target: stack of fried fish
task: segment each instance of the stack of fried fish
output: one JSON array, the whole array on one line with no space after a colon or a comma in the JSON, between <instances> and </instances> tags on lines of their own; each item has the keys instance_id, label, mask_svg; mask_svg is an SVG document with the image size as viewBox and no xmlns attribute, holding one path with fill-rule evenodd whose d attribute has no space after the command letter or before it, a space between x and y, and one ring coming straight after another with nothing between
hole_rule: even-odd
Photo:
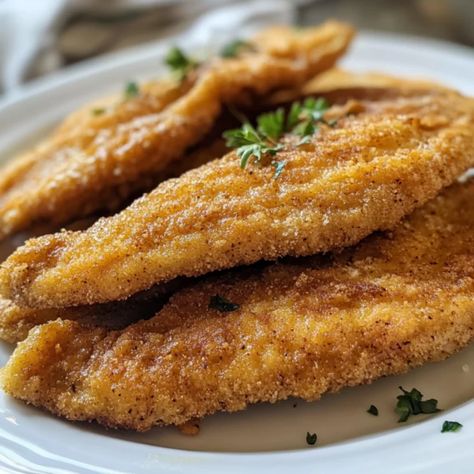
<instances>
[{"instance_id":1,"label":"stack of fried fish","mask_svg":"<svg viewBox=\"0 0 474 474\"><path fill-rule=\"evenodd\" d=\"M312 401L324 394L445 358L471 342L474 332L474 180L458 180L474 163L474 100L442 86L373 74L356 75L333 68L352 41L353 31L349 25L333 22L309 29L271 28L249 40L232 43L223 54L198 63L175 49L167 62L180 69L170 78L130 88L127 95L101 100L71 115L35 149L10 161L0 173L0 232L2 239L41 223L56 227L58 232L29 239L6 259L0 270L0 337L18 345L1 373L1 385L7 394L72 420L94 420L107 426L145 431L155 425L180 424L219 411L235 411L257 402L275 402L292 396ZM84 230L58 230L62 226L87 216L97 220Z\"/></svg>"}]
</instances>

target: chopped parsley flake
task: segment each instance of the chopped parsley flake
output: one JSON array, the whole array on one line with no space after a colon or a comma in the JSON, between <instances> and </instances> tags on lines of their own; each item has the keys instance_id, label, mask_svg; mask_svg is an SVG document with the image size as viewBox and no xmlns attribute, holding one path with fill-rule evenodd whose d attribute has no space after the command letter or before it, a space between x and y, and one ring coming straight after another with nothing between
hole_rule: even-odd
<instances>
[{"instance_id":1,"label":"chopped parsley flake","mask_svg":"<svg viewBox=\"0 0 474 474\"><path fill-rule=\"evenodd\" d=\"M379 412L377 407L373 405L370 405L369 409L367 410L367 414L368 413L374 416L378 416Z\"/></svg>"},{"instance_id":2,"label":"chopped parsley flake","mask_svg":"<svg viewBox=\"0 0 474 474\"><path fill-rule=\"evenodd\" d=\"M317 435L318 434L314 433L307 432L306 437L306 441L308 445L315 445L317 441Z\"/></svg>"},{"instance_id":3,"label":"chopped parsley flake","mask_svg":"<svg viewBox=\"0 0 474 474\"><path fill-rule=\"evenodd\" d=\"M209 308L217 310L221 312L232 312L238 310L240 307L240 305L233 303L227 299L219 295L215 295L210 298L209 304Z\"/></svg>"},{"instance_id":4,"label":"chopped parsley flake","mask_svg":"<svg viewBox=\"0 0 474 474\"><path fill-rule=\"evenodd\" d=\"M297 146L299 146L307 144L311 142L311 136L309 135L303 137L298 141Z\"/></svg>"},{"instance_id":5,"label":"chopped parsley flake","mask_svg":"<svg viewBox=\"0 0 474 474\"><path fill-rule=\"evenodd\" d=\"M274 178L276 179L279 177L283 170L286 164L286 161L274 161L271 163L275 168Z\"/></svg>"},{"instance_id":6,"label":"chopped parsley flake","mask_svg":"<svg viewBox=\"0 0 474 474\"><path fill-rule=\"evenodd\" d=\"M93 108L91 111L92 115L94 116L98 116L103 115L106 111L106 109L104 108Z\"/></svg>"},{"instance_id":7,"label":"chopped parsley flake","mask_svg":"<svg viewBox=\"0 0 474 474\"><path fill-rule=\"evenodd\" d=\"M445 420L442 426L441 433L448 432L456 432L460 431L463 426L462 424L456 421L451 421Z\"/></svg>"},{"instance_id":8,"label":"chopped parsley flake","mask_svg":"<svg viewBox=\"0 0 474 474\"><path fill-rule=\"evenodd\" d=\"M235 39L237 40L232 41L227 44L221 49L220 56L224 58L232 58L238 56L241 52L246 51L254 51L255 49L253 45L245 41L240 39Z\"/></svg>"},{"instance_id":9,"label":"chopped parsley flake","mask_svg":"<svg viewBox=\"0 0 474 474\"><path fill-rule=\"evenodd\" d=\"M181 49L177 47L172 47L165 58L165 63L176 77L180 81L184 80L188 73L193 69L198 66L198 62L186 55Z\"/></svg>"},{"instance_id":10,"label":"chopped parsley flake","mask_svg":"<svg viewBox=\"0 0 474 474\"><path fill-rule=\"evenodd\" d=\"M133 81L129 81L125 86L124 93L124 95L126 99L130 99L139 95L140 92L139 87L137 83Z\"/></svg>"},{"instance_id":11,"label":"chopped parsley flake","mask_svg":"<svg viewBox=\"0 0 474 474\"><path fill-rule=\"evenodd\" d=\"M436 399L422 400L423 396L418 390L414 388L409 392L400 387L398 388L404 393L397 397L398 401L394 411L399 415L399 422L405 422L412 415L435 413L441 410L437 406L438 402Z\"/></svg>"}]
</instances>

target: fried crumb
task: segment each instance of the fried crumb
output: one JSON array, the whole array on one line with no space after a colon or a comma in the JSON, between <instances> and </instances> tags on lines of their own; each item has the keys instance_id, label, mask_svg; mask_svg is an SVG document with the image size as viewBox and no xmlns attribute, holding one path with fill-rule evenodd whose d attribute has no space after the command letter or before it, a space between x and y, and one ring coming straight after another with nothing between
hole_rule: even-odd
<instances>
[{"instance_id":1,"label":"fried crumb","mask_svg":"<svg viewBox=\"0 0 474 474\"><path fill-rule=\"evenodd\" d=\"M200 425L198 420L191 420L183 424L177 426L178 429L182 434L190 436L195 436L199 434L200 430Z\"/></svg>"}]
</instances>

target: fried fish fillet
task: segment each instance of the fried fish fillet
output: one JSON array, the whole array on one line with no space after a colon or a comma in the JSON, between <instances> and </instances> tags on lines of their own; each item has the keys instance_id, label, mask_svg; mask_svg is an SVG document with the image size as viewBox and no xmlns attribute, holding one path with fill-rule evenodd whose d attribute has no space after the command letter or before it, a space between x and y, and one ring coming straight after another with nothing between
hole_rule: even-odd
<instances>
[{"instance_id":1,"label":"fried fish fillet","mask_svg":"<svg viewBox=\"0 0 474 474\"><path fill-rule=\"evenodd\" d=\"M61 318L80 322L84 326L98 326L109 329L121 329L140 320L153 316L162 306L170 294L179 288L184 284L180 279L161 285L135 295L124 301L113 302L101 304L68 308L33 309L18 306L9 300L0 298L0 339L10 343L16 343L26 338L30 329L36 326Z\"/></svg>"},{"instance_id":2,"label":"fried fish fillet","mask_svg":"<svg viewBox=\"0 0 474 474\"><path fill-rule=\"evenodd\" d=\"M1 374L1 384L8 394L72 420L95 420L107 426L143 430L162 424L178 424L219 411L243 410L248 404L265 401L274 402L293 396L313 401L325 393L372 381L382 376L401 373L426 362L444 359L469 343L474 335L474 181L454 185L400 223L393 231L369 237L357 246L334 256L332 261L309 257L286 263L269 264L260 273L251 267L240 273L235 270L214 278L207 278L193 287L178 291L155 317L119 331L85 328L76 322L59 320L32 329L26 340L20 343ZM216 294L238 307L214 307Z\"/></svg>"},{"instance_id":3,"label":"fried fish fillet","mask_svg":"<svg viewBox=\"0 0 474 474\"><path fill-rule=\"evenodd\" d=\"M196 276L212 271L284 256L302 256L354 244L375 230L391 228L403 217L435 195L474 163L474 101L449 90L379 90L376 98L362 99L367 90L363 88L358 100L330 109L329 114L343 114L334 128L322 127L305 146L296 146L299 137L290 134L283 139L284 148L276 156L287 164L278 179L274 179L274 167L250 164L243 170L234 152L162 184L117 215L98 221L84 232L64 232L30 240L5 261L0 271L0 289L3 296L21 305L36 307L61 307L118 300L177 276Z\"/></svg>"},{"instance_id":4,"label":"fried fish fillet","mask_svg":"<svg viewBox=\"0 0 474 474\"><path fill-rule=\"evenodd\" d=\"M302 83L319 72L332 66L348 47L354 31L345 24L329 22L320 27L299 31L283 27L266 30L252 40L256 50L248 50L236 58L215 58L204 65L180 86L161 81L147 85L137 97L121 101L116 98L87 107L74 114L54 133L31 152L13 161L3 169L0 178L0 238L27 227L37 221L64 223L99 210L114 208L132 193L148 185L150 178L196 143L211 129L224 103L239 103L253 97L258 97L277 88L294 86ZM95 110L101 111L101 115L93 115Z\"/></svg>"},{"instance_id":5,"label":"fried fish fillet","mask_svg":"<svg viewBox=\"0 0 474 474\"><path fill-rule=\"evenodd\" d=\"M325 91L331 91L336 89L355 88L365 88L369 87L374 88L387 88L430 89L448 90L446 87L438 83L424 79L416 79L412 78L408 80L404 78L376 72L359 73L355 74L347 70L335 67L318 75L309 81L299 90L299 94L310 94L316 91L321 93Z\"/></svg>"},{"instance_id":6,"label":"fried fish fillet","mask_svg":"<svg viewBox=\"0 0 474 474\"><path fill-rule=\"evenodd\" d=\"M153 315L152 311L158 308L161 297L177 289L178 282L171 282L160 287L147 290L144 294L134 295L125 301L108 303L70 308L59 308L37 309L21 307L6 299L0 298L0 339L11 343L15 343L25 338L32 327L61 317L73 320L77 320L86 325L96 325L113 329L119 329L139 320ZM173 176L178 176L184 172L222 155L225 151L225 142L221 139L214 139L205 145L199 147L175 162L161 173L160 180ZM86 227L81 222L74 223L73 227L84 229ZM94 221L86 220L87 227Z\"/></svg>"}]
</instances>

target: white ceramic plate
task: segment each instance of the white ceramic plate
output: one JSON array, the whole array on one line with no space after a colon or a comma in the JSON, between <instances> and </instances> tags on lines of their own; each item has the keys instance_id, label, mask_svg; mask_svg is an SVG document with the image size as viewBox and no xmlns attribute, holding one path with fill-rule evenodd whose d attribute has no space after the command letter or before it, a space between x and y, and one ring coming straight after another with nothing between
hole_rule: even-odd
<instances>
[{"instance_id":1,"label":"white ceramic plate","mask_svg":"<svg viewBox=\"0 0 474 474\"><path fill-rule=\"evenodd\" d=\"M401 377L388 377L368 386L348 389L313 404L292 400L274 405L262 404L236 414L219 414L203 420L199 437L186 437L173 428L155 429L145 434L108 431L94 425L66 422L0 395L0 471L34 473L186 473L248 473L329 472L333 474L349 472L419 473L474 472L474 346L444 362L428 365ZM37 137L68 112L89 99L109 91L120 89L127 79L159 75L161 58L167 46L149 46L98 60L46 79L27 88L0 106L0 154L5 157ZM361 34L344 64L354 70L377 70L402 75L433 78L474 96L474 52L470 50L443 43L389 35ZM437 398L444 411L435 416L418 416L402 426L393 411L400 384L409 389L416 387L429 397ZM460 421L465 427L458 433L439 433L444 419ZM307 431L318 432L318 447L307 447L305 439ZM0 349L0 363L5 362L12 348L2 345ZM380 417L374 417L365 412L371 403L380 409Z\"/></svg>"}]
</instances>

